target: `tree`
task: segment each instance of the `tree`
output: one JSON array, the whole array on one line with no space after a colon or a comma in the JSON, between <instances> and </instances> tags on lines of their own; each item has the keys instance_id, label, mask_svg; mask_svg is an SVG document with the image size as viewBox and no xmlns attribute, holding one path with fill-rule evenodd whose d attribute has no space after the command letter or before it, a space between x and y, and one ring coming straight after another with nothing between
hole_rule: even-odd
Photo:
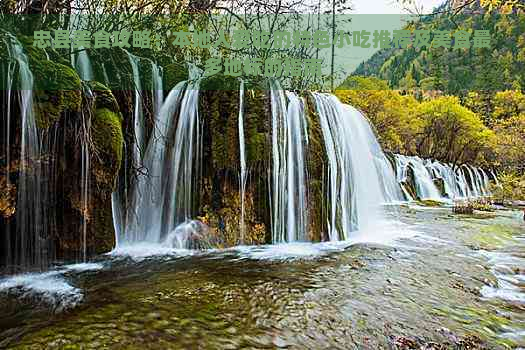
<instances>
[{"instance_id":1,"label":"tree","mask_svg":"<svg viewBox=\"0 0 525 350\"><path fill-rule=\"evenodd\" d=\"M494 105L493 117L495 121L505 120L519 115L520 114L525 113L525 95L521 91L511 90L501 91L495 94L493 103Z\"/></svg>"},{"instance_id":2,"label":"tree","mask_svg":"<svg viewBox=\"0 0 525 350\"><path fill-rule=\"evenodd\" d=\"M423 130L418 141L418 153L422 156L436 159L456 165L464 163L483 163L487 160L484 154L489 154L492 149L494 141L494 133L484 125L478 114L460 105L459 98L450 96L444 96L421 103L417 110L417 114L423 121Z\"/></svg>"},{"instance_id":3,"label":"tree","mask_svg":"<svg viewBox=\"0 0 525 350\"><path fill-rule=\"evenodd\" d=\"M494 187L491 189L494 199L499 202L503 202L511 200L525 200L525 175L519 175L515 172L510 171L501 173L498 177L500 183L492 186Z\"/></svg>"},{"instance_id":4,"label":"tree","mask_svg":"<svg viewBox=\"0 0 525 350\"><path fill-rule=\"evenodd\" d=\"M505 169L514 169L522 172L525 171L525 113L520 113L522 114L512 116L506 119L497 122L494 128L496 136L496 152L498 164L501 167Z\"/></svg>"}]
</instances>

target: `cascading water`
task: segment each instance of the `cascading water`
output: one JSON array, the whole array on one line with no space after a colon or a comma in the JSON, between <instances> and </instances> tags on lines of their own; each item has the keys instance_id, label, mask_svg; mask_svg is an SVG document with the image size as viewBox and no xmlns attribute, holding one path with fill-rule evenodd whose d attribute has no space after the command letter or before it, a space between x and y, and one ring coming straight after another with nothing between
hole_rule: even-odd
<instances>
[{"instance_id":1,"label":"cascading water","mask_svg":"<svg viewBox=\"0 0 525 350\"><path fill-rule=\"evenodd\" d=\"M81 199L82 221L82 259L85 263L87 260L87 225L88 227L87 217L89 208L90 186L90 175L91 167L90 169L91 160L90 162L91 126L91 115L89 110L83 110L81 114L82 120L80 133L81 155L81 175L80 179ZM87 93L91 94L88 88Z\"/></svg>"},{"instance_id":2,"label":"cascading water","mask_svg":"<svg viewBox=\"0 0 525 350\"><path fill-rule=\"evenodd\" d=\"M128 181L127 172L123 171L117 182L117 190L113 192L111 197L113 221L114 225L116 240L116 245L119 246L122 240L127 241L135 241L139 238L133 236L137 233L126 234L126 230L130 229L133 232L137 232L139 228L136 222L142 221L136 218L137 209L145 199L145 187L146 177L151 176L149 172L146 174L137 174L133 183L129 184ZM135 166L147 169L152 169L145 166L143 162L147 151L145 136L146 132L144 122L144 107L141 88L142 84L140 80L140 62L139 58L127 52L132 67L133 77L133 83L135 90L133 111L135 139L132 146L133 152L133 162ZM152 107L153 113L156 119L160 115L163 104L164 98L162 75L162 69L151 60L151 85ZM165 137L158 134L158 126L157 124L152 132L152 138L150 142L158 141L159 137ZM128 204L128 187L130 184L132 188L131 195L131 202ZM123 169L127 169L126 163ZM143 224L139 227L143 229Z\"/></svg>"},{"instance_id":3,"label":"cascading water","mask_svg":"<svg viewBox=\"0 0 525 350\"><path fill-rule=\"evenodd\" d=\"M82 261L87 262L87 228L88 224L87 219L89 195L90 193L90 156L91 112L88 108L84 108L81 112L80 140L81 150L81 174L80 178L81 200L82 222ZM82 80L89 81L94 79L91 63L85 49L81 48L77 54L74 64L75 69ZM89 99L93 98L91 90L86 86L84 88L84 95ZM73 60L76 57L72 55Z\"/></svg>"},{"instance_id":4,"label":"cascading water","mask_svg":"<svg viewBox=\"0 0 525 350\"><path fill-rule=\"evenodd\" d=\"M464 198L473 197L473 195L463 169L463 167L459 167L455 169L456 177L456 181L458 185L459 192L459 196Z\"/></svg>"},{"instance_id":5,"label":"cascading water","mask_svg":"<svg viewBox=\"0 0 525 350\"><path fill-rule=\"evenodd\" d=\"M189 81L180 83L171 91L156 117L153 133L145 152L143 160L143 166L147 171L147 175L139 177L134 188L134 199L128 213L125 229L119 233L118 244L122 245L138 242L160 243L169 236L169 245L184 240L174 239L172 233L179 224L190 221L192 212L196 178L199 172L202 133L198 110L198 102L200 79L196 78ZM189 78L195 78L197 73L193 73ZM176 120L173 115L179 116Z\"/></svg>"},{"instance_id":6,"label":"cascading water","mask_svg":"<svg viewBox=\"0 0 525 350\"><path fill-rule=\"evenodd\" d=\"M155 116L158 115L162 106L164 98L163 81L163 75L162 68L153 62L151 62L153 89L153 111Z\"/></svg>"},{"instance_id":7,"label":"cascading water","mask_svg":"<svg viewBox=\"0 0 525 350\"><path fill-rule=\"evenodd\" d=\"M119 231L121 236L118 240L118 244L151 240L157 242L159 241L163 218L163 209L169 198L165 186L168 182L168 178L170 167L165 166L169 156L169 148L171 144L170 138L173 134L174 115L177 113L187 82L181 82L171 91L156 118L152 136L144 157L144 167L148 169L149 177L139 177L135 193L141 193L141 200L135 202L135 206L129 209L133 213L124 232Z\"/></svg>"},{"instance_id":8,"label":"cascading water","mask_svg":"<svg viewBox=\"0 0 525 350\"><path fill-rule=\"evenodd\" d=\"M330 206L329 231L330 240L334 241L348 239L352 231L365 230L378 220L381 214L380 209L381 204L400 199L400 192L395 182L393 172L375 137L367 121L361 113L352 107L341 103L335 96L326 94L313 93L318 113L328 159L329 181L329 189L328 193Z\"/></svg>"},{"instance_id":9,"label":"cascading water","mask_svg":"<svg viewBox=\"0 0 525 350\"><path fill-rule=\"evenodd\" d=\"M18 95L21 125L20 173L18 183L17 209L16 214L17 230L14 242L8 242L7 248L14 247L13 252L9 258L8 264L13 264L23 268L36 267L44 268L48 263L50 253L47 230L47 219L43 205L43 192L41 187L44 176L42 167L41 142L37 129L33 103L33 76L30 70L27 58L21 45L15 37L9 34L5 35L10 63L8 65L9 70L8 79L9 88L7 92L10 96L13 91L14 73L18 70ZM7 121L12 119L11 97L9 99ZM12 126L8 125L8 133ZM8 135L7 140L11 140Z\"/></svg>"},{"instance_id":10,"label":"cascading water","mask_svg":"<svg viewBox=\"0 0 525 350\"><path fill-rule=\"evenodd\" d=\"M398 181L407 181L408 177L408 168L410 167L414 175L415 187L417 195L420 199L428 199L437 200L441 199L441 195L438 189L434 183L431 174L425 165L424 160L416 156L412 157L401 155L396 155L397 165L397 175Z\"/></svg>"},{"instance_id":11,"label":"cascading water","mask_svg":"<svg viewBox=\"0 0 525 350\"><path fill-rule=\"evenodd\" d=\"M446 197L451 199L456 198L460 196L458 183L456 179L456 174L453 170L451 166L442 163L437 161L428 160L426 164L427 168L430 169L433 178L440 179L443 181L443 190Z\"/></svg>"},{"instance_id":12,"label":"cascading water","mask_svg":"<svg viewBox=\"0 0 525 350\"><path fill-rule=\"evenodd\" d=\"M5 142L2 146L4 147L3 154L0 154L4 156L6 165L7 165L5 180L6 181L5 188L10 190L11 186L9 173L11 161L11 154L10 150L11 144L11 128L12 102L16 71L17 64L16 60L10 59L3 62L0 65L2 76L5 77L5 94L1 95L5 98L5 104L6 108L2 110L2 118L0 126L4 132ZM2 262L8 265L12 262L11 252L12 254L10 234L5 234L5 261ZM12 46L10 44L4 43L8 49ZM9 52L9 58L13 55ZM10 231L8 227L6 231Z\"/></svg>"},{"instance_id":13,"label":"cascading water","mask_svg":"<svg viewBox=\"0 0 525 350\"><path fill-rule=\"evenodd\" d=\"M74 61L73 67L74 66L80 78L85 81L90 81L94 79L94 76L92 67L91 62L88 55L86 50L81 47L75 55L71 55Z\"/></svg>"},{"instance_id":14,"label":"cascading water","mask_svg":"<svg viewBox=\"0 0 525 350\"><path fill-rule=\"evenodd\" d=\"M479 185L477 181L477 175L469 165L465 164L463 167L468 175L468 179L467 183L469 186L471 193L471 197L476 197L480 196L480 190Z\"/></svg>"},{"instance_id":15,"label":"cascading water","mask_svg":"<svg viewBox=\"0 0 525 350\"><path fill-rule=\"evenodd\" d=\"M245 235L245 195L247 176L245 146L244 123L244 80L241 80L240 84L239 99L239 114L238 119L240 159L240 179L239 177L240 184L239 189L240 187L241 216L240 219L240 231L241 243L244 243Z\"/></svg>"},{"instance_id":16,"label":"cascading water","mask_svg":"<svg viewBox=\"0 0 525 350\"><path fill-rule=\"evenodd\" d=\"M490 169L492 170L490 170L491 176L497 186L499 186L499 181L497 176L494 171L495 170Z\"/></svg>"},{"instance_id":17,"label":"cascading water","mask_svg":"<svg viewBox=\"0 0 525 350\"><path fill-rule=\"evenodd\" d=\"M274 243L299 241L308 241L308 227L307 193L308 175L306 164L306 158L308 143L307 123L304 108L304 100L292 92L284 92L276 80L271 80L270 85L271 93L272 135L272 206L272 239Z\"/></svg>"},{"instance_id":18,"label":"cascading water","mask_svg":"<svg viewBox=\"0 0 525 350\"><path fill-rule=\"evenodd\" d=\"M134 101L134 113L133 117L134 125L134 137L133 160L136 167L142 167L142 159L146 141L145 125L143 109L142 91L142 86L140 78L140 69L139 67L140 59L136 56L126 51L132 69L133 79L133 87L135 92Z\"/></svg>"},{"instance_id":19,"label":"cascading water","mask_svg":"<svg viewBox=\"0 0 525 350\"><path fill-rule=\"evenodd\" d=\"M451 165L434 160L426 160L413 156L407 156L396 154L395 156L397 172L397 179L401 187L404 191L408 200L414 200L405 187L407 185L409 166L413 174L413 179L417 197L421 199L446 200L485 196L489 194L489 188L490 182L486 173L483 169L474 167L466 164L456 168ZM437 181L442 181L443 187L443 196L439 191L435 183Z\"/></svg>"}]
</instances>

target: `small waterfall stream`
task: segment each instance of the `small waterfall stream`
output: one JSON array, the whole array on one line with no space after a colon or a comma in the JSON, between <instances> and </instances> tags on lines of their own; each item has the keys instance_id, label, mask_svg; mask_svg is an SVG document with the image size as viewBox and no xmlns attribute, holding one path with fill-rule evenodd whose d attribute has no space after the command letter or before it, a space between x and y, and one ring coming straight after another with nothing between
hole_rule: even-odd
<instances>
[{"instance_id":1,"label":"small waterfall stream","mask_svg":"<svg viewBox=\"0 0 525 350\"><path fill-rule=\"evenodd\" d=\"M308 143L307 125L303 99L292 92L283 91L277 81L271 80L270 84L272 124L272 224L272 242L277 243L284 242L307 241L308 219L307 199L308 187L308 176L306 164L306 155Z\"/></svg>"},{"instance_id":2,"label":"small waterfall stream","mask_svg":"<svg viewBox=\"0 0 525 350\"><path fill-rule=\"evenodd\" d=\"M136 56L126 51L125 51L128 56L132 70L134 95L134 113L133 117L134 123L134 137L135 135L133 153L134 166L138 167L142 167L142 159L146 141L145 128L142 93L142 86L140 78L140 67L139 69L140 59Z\"/></svg>"},{"instance_id":3,"label":"small waterfall stream","mask_svg":"<svg viewBox=\"0 0 525 350\"><path fill-rule=\"evenodd\" d=\"M79 140L81 151L80 187L81 197L82 225L82 261L87 262L87 238L88 220L87 220L89 209L91 159L91 151L90 147L91 141L91 110L88 108L83 108L81 112L81 123L79 133ZM77 72L81 80L86 81L90 81L94 79L91 62L85 49L81 48L75 57L72 53L73 66ZM85 98L90 99L94 98L92 92L88 86L84 86L83 94Z\"/></svg>"},{"instance_id":4,"label":"small waterfall stream","mask_svg":"<svg viewBox=\"0 0 525 350\"><path fill-rule=\"evenodd\" d=\"M79 75L80 78L85 81L90 81L94 79L94 75L91 63L87 51L83 48L79 48L77 54L72 56L73 61L73 66Z\"/></svg>"},{"instance_id":5,"label":"small waterfall stream","mask_svg":"<svg viewBox=\"0 0 525 350\"><path fill-rule=\"evenodd\" d=\"M164 100L163 81L163 74L162 67L159 66L152 61L151 63L153 88L153 110L155 117L159 113L162 106Z\"/></svg>"},{"instance_id":6,"label":"small waterfall stream","mask_svg":"<svg viewBox=\"0 0 525 350\"><path fill-rule=\"evenodd\" d=\"M239 182L241 210L240 225L240 235L241 243L244 243L245 237L245 196L247 176L245 143L244 126L244 80L240 80L239 103L238 130L239 135L240 165L240 175Z\"/></svg>"},{"instance_id":7,"label":"small waterfall stream","mask_svg":"<svg viewBox=\"0 0 525 350\"><path fill-rule=\"evenodd\" d=\"M90 111L86 110L81 111L82 120L80 137L81 151L81 175L80 180L81 198L82 222L82 262L87 262L87 229L88 223L87 218L89 209L90 187L91 156L90 143L91 145L91 116ZM91 93L89 90L87 93Z\"/></svg>"},{"instance_id":8,"label":"small waterfall stream","mask_svg":"<svg viewBox=\"0 0 525 350\"><path fill-rule=\"evenodd\" d=\"M396 177L404 193L407 200L415 200L407 189L412 180L418 198L423 200L428 199L442 201L457 199L481 197L489 195L489 179L486 173L483 169L474 167L466 164L454 169L452 165L439 162L435 160L428 160L422 159L416 156L408 156L398 154L394 155L396 164ZM441 182L443 187L441 192L437 184Z\"/></svg>"},{"instance_id":9,"label":"small waterfall stream","mask_svg":"<svg viewBox=\"0 0 525 350\"><path fill-rule=\"evenodd\" d=\"M28 60L21 45L16 38L10 35L6 35L7 41L8 54L11 60L8 78L9 90L9 96L14 90L18 90L18 96L21 124L20 173L18 183L16 219L17 223L17 233L14 242L9 242L7 247L14 247L14 252L11 256L10 263L22 267L35 267L46 268L51 254L48 244L47 221L46 211L43 205L48 190L41 187L45 177L41 156L41 140L37 128L33 103L33 75L29 67ZM9 115L13 110L11 106L11 96L9 99L7 120L13 120L15 116ZM16 80L18 87L14 88L14 73L18 69L18 76ZM6 139L10 140L9 134ZM8 130L12 127L8 125Z\"/></svg>"}]
</instances>

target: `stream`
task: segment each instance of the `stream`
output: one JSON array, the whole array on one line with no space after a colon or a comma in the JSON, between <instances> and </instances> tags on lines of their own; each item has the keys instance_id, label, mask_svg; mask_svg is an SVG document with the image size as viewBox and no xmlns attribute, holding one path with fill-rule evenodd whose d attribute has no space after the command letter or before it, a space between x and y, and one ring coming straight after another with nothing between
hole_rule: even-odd
<instances>
[{"instance_id":1,"label":"stream","mask_svg":"<svg viewBox=\"0 0 525 350\"><path fill-rule=\"evenodd\" d=\"M19 349L178 349L182 348L229 349L247 348L338 349L421 349L476 348L501 349L525 347L525 227L520 212L507 210L469 215L453 215L448 207L431 208L405 204L389 207L389 222L382 223L375 231L356 235L350 241L331 243L298 243L195 252L140 245L123 248L84 264L58 266L48 272L13 276L0 280L0 347Z\"/></svg>"}]
</instances>

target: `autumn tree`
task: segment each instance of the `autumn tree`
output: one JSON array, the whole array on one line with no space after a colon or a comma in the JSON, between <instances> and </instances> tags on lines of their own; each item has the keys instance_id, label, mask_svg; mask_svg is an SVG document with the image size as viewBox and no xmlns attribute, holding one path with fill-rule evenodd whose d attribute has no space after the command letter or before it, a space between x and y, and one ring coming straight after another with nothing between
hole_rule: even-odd
<instances>
[{"instance_id":1,"label":"autumn tree","mask_svg":"<svg viewBox=\"0 0 525 350\"><path fill-rule=\"evenodd\" d=\"M445 96L424 102L417 108L417 114L423 121L423 130L418 141L418 152L421 156L436 159L456 165L464 163L483 163L487 161L487 155L491 151L494 140L494 133L484 125L479 116L475 113L461 105L458 97Z\"/></svg>"}]
</instances>

